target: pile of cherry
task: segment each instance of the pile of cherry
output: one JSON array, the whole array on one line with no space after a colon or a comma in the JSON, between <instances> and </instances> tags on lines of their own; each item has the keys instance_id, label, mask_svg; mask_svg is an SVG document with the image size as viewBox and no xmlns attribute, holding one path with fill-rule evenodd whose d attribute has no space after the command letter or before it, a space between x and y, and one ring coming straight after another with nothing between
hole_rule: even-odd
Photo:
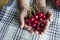
<instances>
[{"instance_id":1,"label":"pile of cherry","mask_svg":"<svg viewBox=\"0 0 60 40\"><path fill-rule=\"evenodd\" d=\"M54 0L55 4L60 7L60 0Z\"/></svg>"},{"instance_id":2,"label":"pile of cherry","mask_svg":"<svg viewBox=\"0 0 60 40\"><path fill-rule=\"evenodd\" d=\"M39 32L42 31L41 29L44 29L46 25L47 21L49 17L48 13L43 13L43 12L39 11L38 12L35 10L35 15L33 11L30 13L30 15L27 16L27 17L26 16L24 20L25 20L25 24L32 27L34 29L38 31L39 31ZM31 17L30 15L32 15ZM29 17L30 16L30 17Z\"/></svg>"}]
</instances>

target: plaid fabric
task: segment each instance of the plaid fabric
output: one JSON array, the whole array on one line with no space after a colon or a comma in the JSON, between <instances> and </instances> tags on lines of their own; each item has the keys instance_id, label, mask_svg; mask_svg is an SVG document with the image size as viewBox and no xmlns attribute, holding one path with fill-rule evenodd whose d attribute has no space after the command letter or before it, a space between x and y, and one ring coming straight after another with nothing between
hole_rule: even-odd
<instances>
[{"instance_id":1,"label":"plaid fabric","mask_svg":"<svg viewBox=\"0 0 60 40\"><path fill-rule=\"evenodd\" d=\"M50 26L46 33L43 35L39 35L35 34L33 35L31 34L26 30L20 28L19 19L19 11L17 5L18 7L18 5L16 0L11 0L7 5L3 7L2 11L0 13L0 40L60 40L60 11L58 11L54 9L51 8L50 11L52 12L54 19L53 17L53 21Z\"/></svg>"}]
</instances>

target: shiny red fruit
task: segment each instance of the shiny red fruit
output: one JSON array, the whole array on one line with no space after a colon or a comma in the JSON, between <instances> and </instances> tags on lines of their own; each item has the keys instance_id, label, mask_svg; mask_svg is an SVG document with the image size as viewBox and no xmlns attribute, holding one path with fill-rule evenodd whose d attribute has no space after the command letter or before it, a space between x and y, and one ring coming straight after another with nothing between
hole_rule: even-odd
<instances>
[{"instance_id":1,"label":"shiny red fruit","mask_svg":"<svg viewBox=\"0 0 60 40\"><path fill-rule=\"evenodd\" d=\"M31 26L31 23L30 22L26 23L30 26Z\"/></svg>"},{"instance_id":2,"label":"shiny red fruit","mask_svg":"<svg viewBox=\"0 0 60 40\"><path fill-rule=\"evenodd\" d=\"M39 25L34 28L38 31L39 29L40 31L40 26Z\"/></svg>"},{"instance_id":3,"label":"shiny red fruit","mask_svg":"<svg viewBox=\"0 0 60 40\"><path fill-rule=\"evenodd\" d=\"M37 19L38 17L38 15L34 15L34 19Z\"/></svg>"},{"instance_id":4,"label":"shiny red fruit","mask_svg":"<svg viewBox=\"0 0 60 40\"><path fill-rule=\"evenodd\" d=\"M25 22L29 22L29 19L28 18L24 18Z\"/></svg>"},{"instance_id":5,"label":"shiny red fruit","mask_svg":"<svg viewBox=\"0 0 60 40\"><path fill-rule=\"evenodd\" d=\"M41 21L38 19L37 19L33 22L37 24Z\"/></svg>"},{"instance_id":6,"label":"shiny red fruit","mask_svg":"<svg viewBox=\"0 0 60 40\"><path fill-rule=\"evenodd\" d=\"M32 28L33 27L36 27L37 24L33 23L31 23Z\"/></svg>"},{"instance_id":7,"label":"shiny red fruit","mask_svg":"<svg viewBox=\"0 0 60 40\"><path fill-rule=\"evenodd\" d=\"M40 18L42 17L43 18L44 17L44 13L40 12L38 14Z\"/></svg>"},{"instance_id":8,"label":"shiny red fruit","mask_svg":"<svg viewBox=\"0 0 60 40\"><path fill-rule=\"evenodd\" d=\"M34 22L35 19L32 17L28 20L30 20L30 22Z\"/></svg>"},{"instance_id":9,"label":"shiny red fruit","mask_svg":"<svg viewBox=\"0 0 60 40\"><path fill-rule=\"evenodd\" d=\"M55 0L56 5L59 6L60 6L60 0Z\"/></svg>"},{"instance_id":10,"label":"shiny red fruit","mask_svg":"<svg viewBox=\"0 0 60 40\"><path fill-rule=\"evenodd\" d=\"M37 24L39 22L36 20L33 22Z\"/></svg>"}]
</instances>

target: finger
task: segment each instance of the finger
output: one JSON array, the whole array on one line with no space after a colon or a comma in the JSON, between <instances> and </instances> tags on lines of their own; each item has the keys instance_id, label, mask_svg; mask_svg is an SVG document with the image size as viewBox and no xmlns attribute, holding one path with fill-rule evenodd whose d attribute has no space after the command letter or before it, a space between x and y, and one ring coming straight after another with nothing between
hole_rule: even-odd
<instances>
[{"instance_id":1,"label":"finger","mask_svg":"<svg viewBox=\"0 0 60 40\"><path fill-rule=\"evenodd\" d=\"M35 32L35 34L38 34L39 33L36 29Z\"/></svg>"},{"instance_id":2,"label":"finger","mask_svg":"<svg viewBox=\"0 0 60 40\"><path fill-rule=\"evenodd\" d=\"M41 35L45 33L47 30L50 24L50 22L48 20L46 24L45 24L44 28L41 28L39 34L41 34Z\"/></svg>"},{"instance_id":3,"label":"finger","mask_svg":"<svg viewBox=\"0 0 60 40\"><path fill-rule=\"evenodd\" d=\"M52 22L53 18L53 16L52 12L48 11L47 13L49 17L49 21Z\"/></svg>"},{"instance_id":4,"label":"finger","mask_svg":"<svg viewBox=\"0 0 60 40\"><path fill-rule=\"evenodd\" d=\"M23 15L20 15L20 18L21 28L25 27L24 26L24 19Z\"/></svg>"},{"instance_id":5,"label":"finger","mask_svg":"<svg viewBox=\"0 0 60 40\"><path fill-rule=\"evenodd\" d=\"M34 34L34 29L32 27L25 24L24 28L30 32L32 34Z\"/></svg>"},{"instance_id":6,"label":"finger","mask_svg":"<svg viewBox=\"0 0 60 40\"><path fill-rule=\"evenodd\" d=\"M25 27L24 26L24 17L28 16L27 15L27 11L28 10L24 9L21 11L20 18L21 24L21 28Z\"/></svg>"},{"instance_id":7,"label":"finger","mask_svg":"<svg viewBox=\"0 0 60 40\"><path fill-rule=\"evenodd\" d=\"M41 32L37 34L43 35L45 33Z\"/></svg>"},{"instance_id":8,"label":"finger","mask_svg":"<svg viewBox=\"0 0 60 40\"><path fill-rule=\"evenodd\" d=\"M22 21L21 24L21 28L25 27L24 26L24 21Z\"/></svg>"},{"instance_id":9,"label":"finger","mask_svg":"<svg viewBox=\"0 0 60 40\"><path fill-rule=\"evenodd\" d=\"M50 18L49 19L51 23L53 20L53 14L50 14Z\"/></svg>"},{"instance_id":10,"label":"finger","mask_svg":"<svg viewBox=\"0 0 60 40\"><path fill-rule=\"evenodd\" d=\"M43 30L45 29L40 29L38 34L42 35L43 34Z\"/></svg>"},{"instance_id":11,"label":"finger","mask_svg":"<svg viewBox=\"0 0 60 40\"><path fill-rule=\"evenodd\" d=\"M47 22L42 33L45 33L49 27L50 23L48 20Z\"/></svg>"}]
</instances>

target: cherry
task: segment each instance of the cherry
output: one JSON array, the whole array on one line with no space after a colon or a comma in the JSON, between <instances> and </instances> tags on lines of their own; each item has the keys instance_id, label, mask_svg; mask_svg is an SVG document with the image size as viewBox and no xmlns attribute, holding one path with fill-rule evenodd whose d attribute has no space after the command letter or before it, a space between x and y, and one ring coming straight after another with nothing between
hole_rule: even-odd
<instances>
[{"instance_id":1,"label":"cherry","mask_svg":"<svg viewBox=\"0 0 60 40\"><path fill-rule=\"evenodd\" d=\"M35 28L37 31L40 30L40 26L36 26Z\"/></svg>"},{"instance_id":2,"label":"cherry","mask_svg":"<svg viewBox=\"0 0 60 40\"><path fill-rule=\"evenodd\" d=\"M37 19L33 22L37 24L41 21L38 19Z\"/></svg>"},{"instance_id":3,"label":"cherry","mask_svg":"<svg viewBox=\"0 0 60 40\"><path fill-rule=\"evenodd\" d=\"M42 21L41 26L44 26L46 22L43 22Z\"/></svg>"},{"instance_id":4,"label":"cherry","mask_svg":"<svg viewBox=\"0 0 60 40\"><path fill-rule=\"evenodd\" d=\"M35 23L31 23L32 28L33 27L36 27L36 24Z\"/></svg>"},{"instance_id":5,"label":"cherry","mask_svg":"<svg viewBox=\"0 0 60 40\"><path fill-rule=\"evenodd\" d=\"M38 20L42 21L44 19L41 18Z\"/></svg>"},{"instance_id":6,"label":"cherry","mask_svg":"<svg viewBox=\"0 0 60 40\"><path fill-rule=\"evenodd\" d=\"M35 19L32 17L28 20L30 20L30 22L34 22Z\"/></svg>"},{"instance_id":7,"label":"cherry","mask_svg":"<svg viewBox=\"0 0 60 40\"><path fill-rule=\"evenodd\" d=\"M48 12L45 14L46 16L45 18L46 20L49 19L49 15L50 16Z\"/></svg>"},{"instance_id":8,"label":"cherry","mask_svg":"<svg viewBox=\"0 0 60 40\"><path fill-rule=\"evenodd\" d=\"M33 22L37 24L39 22L36 20Z\"/></svg>"},{"instance_id":9,"label":"cherry","mask_svg":"<svg viewBox=\"0 0 60 40\"><path fill-rule=\"evenodd\" d=\"M60 6L60 0L55 0L56 5Z\"/></svg>"},{"instance_id":10,"label":"cherry","mask_svg":"<svg viewBox=\"0 0 60 40\"><path fill-rule=\"evenodd\" d=\"M34 15L34 19L37 19L38 17L38 15Z\"/></svg>"},{"instance_id":11,"label":"cherry","mask_svg":"<svg viewBox=\"0 0 60 40\"><path fill-rule=\"evenodd\" d=\"M29 19L28 18L24 18L25 22L29 22Z\"/></svg>"},{"instance_id":12,"label":"cherry","mask_svg":"<svg viewBox=\"0 0 60 40\"><path fill-rule=\"evenodd\" d=\"M31 26L31 23L30 22L26 23L30 26Z\"/></svg>"},{"instance_id":13,"label":"cherry","mask_svg":"<svg viewBox=\"0 0 60 40\"><path fill-rule=\"evenodd\" d=\"M38 12L39 17L41 18L42 17L43 19L44 15L42 12Z\"/></svg>"}]
</instances>

